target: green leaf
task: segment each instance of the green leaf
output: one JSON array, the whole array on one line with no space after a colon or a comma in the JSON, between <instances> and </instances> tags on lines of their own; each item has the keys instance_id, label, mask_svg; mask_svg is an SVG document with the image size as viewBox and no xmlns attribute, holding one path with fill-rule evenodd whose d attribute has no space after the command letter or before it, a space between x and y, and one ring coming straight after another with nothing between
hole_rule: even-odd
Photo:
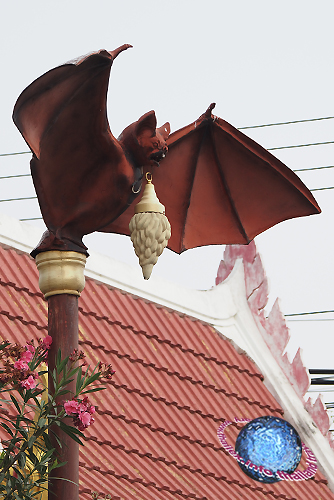
<instances>
[{"instance_id":1,"label":"green leaf","mask_svg":"<svg viewBox=\"0 0 334 500\"><path fill-rule=\"evenodd\" d=\"M26 454L23 452L22 452L18 454L18 464L21 469L25 469L24 468L26 464Z\"/></svg>"},{"instance_id":2,"label":"green leaf","mask_svg":"<svg viewBox=\"0 0 334 500\"><path fill-rule=\"evenodd\" d=\"M14 435L12 431L7 424L3 423L0 424L11 436L15 436Z\"/></svg>"},{"instance_id":3,"label":"green leaf","mask_svg":"<svg viewBox=\"0 0 334 500\"><path fill-rule=\"evenodd\" d=\"M81 392L82 395L94 392L101 391L106 389L106 387L102 387L100 388L95 388L87 390Z\"/></svg>"},{"instance_id":4,"label":"green leaf","mask_svg":"<svg viewBox=\"0 0 334 500\"><path fill-rule=\"evenodd\" d=\"M55 364L58 369L59 364L60 366L61 360L61 351L59 348L56 355L56 361L55 359L56 363Z\"/></svg>"},{"instance_id":5,"label":"green leaf","mask_svg":"<svg viewBox=\"0 0 334 500\"><path fill-rule=\"evenodd\" d=\"M57 396L66 395L64 394L68 394L72 391L67 390L63 389L65 390L62 390L58 392L57 391Z\"/></svg>"},{"instance_id":6,"label":"green leaf","mask_svg":"<svg viewBox=\"0 0 334 500\"><path fill-rule=\"evenodd\" d=\"M86 379L83 385L83 388L87 387L89 385L95 381L99 379L100 375L99 371L98 373L93 374Z\"/></svg>"},{"instance_id":7,"label":"green leaf","mask_svg":"<svg viewBox=\"0 0 334 500\"><path fill-rule=\"evenodd\" d=\"M43 418L40 418L38 421L38 425L40 428L46 425L47 423L47 419Z\"/></svg>"},{"instance_id":8,"label":"green leaf","mask_svg":"<svg viewBox=\"0 0 334 500\"><path fill-rule=\"evenodd\" d=\"M66 358L59 363L57 361L57 366L56 366L58 373L61 373L63 371L67 364L69 360L69 356L66 357Z\"/></svg>"},{"instance_id":9,"label":"green leaf","mask_svg":"<svg viewBox=\"0 0 334 500\"><path fill-rule=\"evenodd\" d=\"M77 429L73 427L67 425L62 422L60 422L60 428L70 437L75 441L80 444L83 445L82 441L76 436L79 435L82 437L84 437L84 435Z\"/></svg>"},{"instance_id":10,"label":"green leaf","mask_svg":"<svg viewBox=\"0 0 334 500\"><path fill-rule=\"evenodd\" d=\"M36 436L34 435L32 435L29 440L28 443L28 448L31 448L36 440Z\"/></svg>"},{"instance_id":11,"label":"green leaf","mask_svg":"<svg viewBox=\"0 0 334 500\"><path fill-rule=\"evenodd\" d=\"M21 413L21 409L15 397L11 394L10 393L10 397L12 401L18 412L19 413Z\"/></svg>"},{"instance_id":12,"label":"green leaf","mask_svg":"<svg viewBox=\"0 0 334 500\"><path fill-rule=\"evenodd\" d=\"M82 367L79 367L79 369L77 373L76 390L76 394L79 394L79 392L82 386L83 381L82 380Z\"/></svg>"}]
</instances>

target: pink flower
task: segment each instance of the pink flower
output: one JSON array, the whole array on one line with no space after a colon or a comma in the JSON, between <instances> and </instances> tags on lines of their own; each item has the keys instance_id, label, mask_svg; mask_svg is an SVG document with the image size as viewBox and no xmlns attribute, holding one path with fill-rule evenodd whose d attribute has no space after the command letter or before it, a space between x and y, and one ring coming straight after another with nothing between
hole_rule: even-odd
<instances>
[{"instance_id":1,"label":"pink flower","mask_svg":"<svg viewBox=\"0 0 334 500\"><path fill-rule=\"evenodd\" d=\"M22 381L21 384L21 386L28 390L29 389L34 389L36 386L36 382L33 376L31 374L27 379Z\"/></svg>"},{"instance_id":2,"label":"pink flower","mask_svg":"<svg viewBox=\"0 0 334 500\"><path fill-rule=\"evenodd\" d=\"M96 410L95 406L91 405L93 406L90 406L89 412L90 414L94 414Z\"/></svg>"},{"instance_id":3,"label":"pink flower","mask_svg":"<svg viewBox=\"0 0 334 500\"><path fill-rule=\"evenodd\" d=\"M82 402L83 403L80 403L78 408L80 412L84 412L88 411L88 406L87 404Z\"/></svg>"},{"instance_id":4,"label":"pink flower","mask_svg":"<svg viewBox=\"0 0 334 500\"><path fill-rule=\"evenodd\" d=\"M52 343L52 337L49 335L48 335L43 339L42 344L43 348L48 350L50 347Z\"/></svg>"},{"instance_id":5,"label":"pink flower","mask_svg":"<svg viewBox=\"0 0 334 500\"><path fill-rule=\"evenodd\" d=\"M29 369L28 365L24 360L20 359L21 360L18 360L14 363L14 367L15 369L24 370L24 371Z\"/></svg>"},{"instance_id":6,"label":"pink flower","mask_svg":"<svg viewBox=\"0 0 334 500\"><path fill-rule=\"evenodd\" d=\"M35 347L31 344L27 344L26 347L26 349L32 353L33 356L35 353Z\"/></svg>"},{"instance_id":7,"label":"pink flower","mask_svg":"<svg viewBox=\"0 0 334 500\"><path fill-rule=\"evenodd\" d=\"M28 363L32 360L33 354L29 351L31 350L27 350L21 354L20 361L22 361L26 363Z\"/></svg>"},{"instance_id":8,"label":"pink flower","mask_svg":"<svg viewBox=\"0 0 334 500\"><path fill-rule=\"evenodd\" d=\"M86 412L83 412L79 414L79 418L84 427L88 427L91 423L93 419L90 413Z\"/></svg>"},{"instance_id":9,"label":"pink flower","mask_svg":"<svg viewBox=\"0 0 334 500\"><path fill-rule=\"evenodd\" d=\"M66 412L67 415L76 414L79 412L79 404L77 401L73 400L69 401L66 401L64 404L64 408Z\"/></svg>"}]
</instances>

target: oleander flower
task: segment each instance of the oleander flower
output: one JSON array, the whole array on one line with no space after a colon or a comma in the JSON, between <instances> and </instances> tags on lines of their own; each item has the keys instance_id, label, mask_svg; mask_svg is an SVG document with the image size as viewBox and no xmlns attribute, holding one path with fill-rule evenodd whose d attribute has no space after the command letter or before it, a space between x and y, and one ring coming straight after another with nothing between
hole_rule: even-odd
<instances>
[{"instance_id":1,"label":"oleander flower","mask_svg":"<svg viewBox=\"0 0 334 500\"><path fill-rule=\"evenodd\" d=\"M14 364L14 368L19 370L23 370L25 371L29 369L28 365L24 360L20 359L21 360L17 360Z\"/></svg>"},{"instance_id":2,"label":"oleander flower","mask_svg":"<svg viewBox=\"0 0 334 500\"><path fill-rule=\"evenodd\" d=\"M49 350L52 343L52 337L49 335L48 335L43 339L42 344L42 345L45 349Z\"/></svg>"},{"instance_id":3,"label":"oleander flower","mask_svg":"<svg viewBox=\"0 0 334 500\"><path fill-rule=\"evenodd\" d=\"M31 344L27 344L26 347L26 349L32 353L33 356L35 354L35 350L36 350L34 346Z\"/></svg>"},{"instance_id":4,"label":"oleander flower","mask_svg":"<svg viewBox=\"0 0 334 500\"><path fill-rule=\"evenodd\" d=\"M69 400L71 401L66 401L64 404L64 408L66 412L67 415L71 415L76 414L79 412L79 403L75 400Z\"/></svg>"},{"instance_id":5,"label":"oleander flower","mask_svg":"<svg viewBox=\"0 0 334 500\"><path fill-rule=\"evenodd\" d=\"M85 396L82 401L78 401L75 399L73 399L64 403L64 408L68 416L72 416L73 420L73 424L81 431L85 430L88 426L95 422L93 416L96 410L95 406L91 405L87 396Z\"/></svg>"},{"instance_id":6,"label":"oleander flower","mask_svg":"<svg viewBox=\"0 0 334 500\"><path fill-rule=\"evenodd\" d=\"M87 427L90 425L93 418L90 413L86 411L87 412L82 412L79 414L79 418L82 424L86 427Z\"/></svg>"},{"instance_id":7,"label":"oleander flower","mask_svg":"<svg viewBox=\"0 0 334 500\"><path fill-rule=\"evenodd\" d=\"M29 350L27 350L21 354L20 361L22 361L26 363L29 363L32 359L33 355L31 351Z\"/></svg>"},{"instance_id":8,"label":"oleander flower","mask_svg":"<svg viewBox=\"0 0 334 500\"><path fill-rule=\"evenodd\" d=\"M28 390L29 389L33 389L36 387L36 383L35 379L31 374L28 378L22 381L21 382L21 386Z\"/></svg>"}]
</instances>

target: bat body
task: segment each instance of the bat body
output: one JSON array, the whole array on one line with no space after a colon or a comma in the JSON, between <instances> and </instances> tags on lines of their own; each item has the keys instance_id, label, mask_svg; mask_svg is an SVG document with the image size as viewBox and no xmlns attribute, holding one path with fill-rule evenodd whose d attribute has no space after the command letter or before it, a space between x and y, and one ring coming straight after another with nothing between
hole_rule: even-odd
<instances>
[{"instance_id":1,"label":"bat body","mask_svg":"<svg viewBox=\"0 0 334 500\"><path fill-rule=\"evenodd\" d=\"M110 131L106 110L106 101L111 65L118 54L131 46L125 45L111 52L103 50L81 59L76 63L63 65L44 74L22 92L14 108L13 119L32 151L31 171L42 214L48 230L32 255L48 250L71 250L88 253L81 237L95 231L129 234L129 222L134 212L131 204L140 190L143 168L152 168L153 178L158 196L164 205L172 227L172 235L167 247L179 253L189 248L203 245L248 243L258 234L279 222L290 218L319 213L320 209L309 190L291 170L258 144L226 122L212 114L213 105L193 123L169 135L170 130L168 122L157 130L155 112L151 110L125 129L117 140ZM160 161L161 168L153 169Z\"/></svg>"},{"instance_id":2,"label":"bat body","mask_svg":"<svg viewBox=\"0 0 334 500\"><path fill-rule=\"evenodd\" d=\"M110 70L115 57L129 46L125 45L112 52L102 51L90 55L74 64L67 64L54 69L43 75L35 81L20 95L14 108L13 119L32 151L31 172L42 214L48 229L33 255L45 250L71 250L87 253L82 240L83 235L96 231L110 223L130 205L140 191L143 166L155 164L167 153L166 139L169 133L169 123L157 130L155 112L151 110L125 129L117 140L110 131L106 110L106 100Z\"/></svg>"}]
</instances>

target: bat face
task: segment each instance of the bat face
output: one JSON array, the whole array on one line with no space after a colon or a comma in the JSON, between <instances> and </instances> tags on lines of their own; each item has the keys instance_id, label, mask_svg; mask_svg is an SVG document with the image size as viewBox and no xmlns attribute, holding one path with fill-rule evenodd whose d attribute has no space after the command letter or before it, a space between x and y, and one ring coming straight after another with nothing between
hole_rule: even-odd
<instances>
[{"instance_id":1,"label":"bat face","mask_svg":"<svg viewBox=\"0 0 334 500\"><path fill-rule=\"evenodd\" d=\"M156 128L156 119L154 111L150 111L144 115L136 122L126 127L118 139L126 153L130 154L131 158L133 158L136 166L146 166L144 167L155 166L166 155L168 148L166 141L169 135L170 131L169 123L164 124L161 128Z\"/></svg>"}]
</instances>

